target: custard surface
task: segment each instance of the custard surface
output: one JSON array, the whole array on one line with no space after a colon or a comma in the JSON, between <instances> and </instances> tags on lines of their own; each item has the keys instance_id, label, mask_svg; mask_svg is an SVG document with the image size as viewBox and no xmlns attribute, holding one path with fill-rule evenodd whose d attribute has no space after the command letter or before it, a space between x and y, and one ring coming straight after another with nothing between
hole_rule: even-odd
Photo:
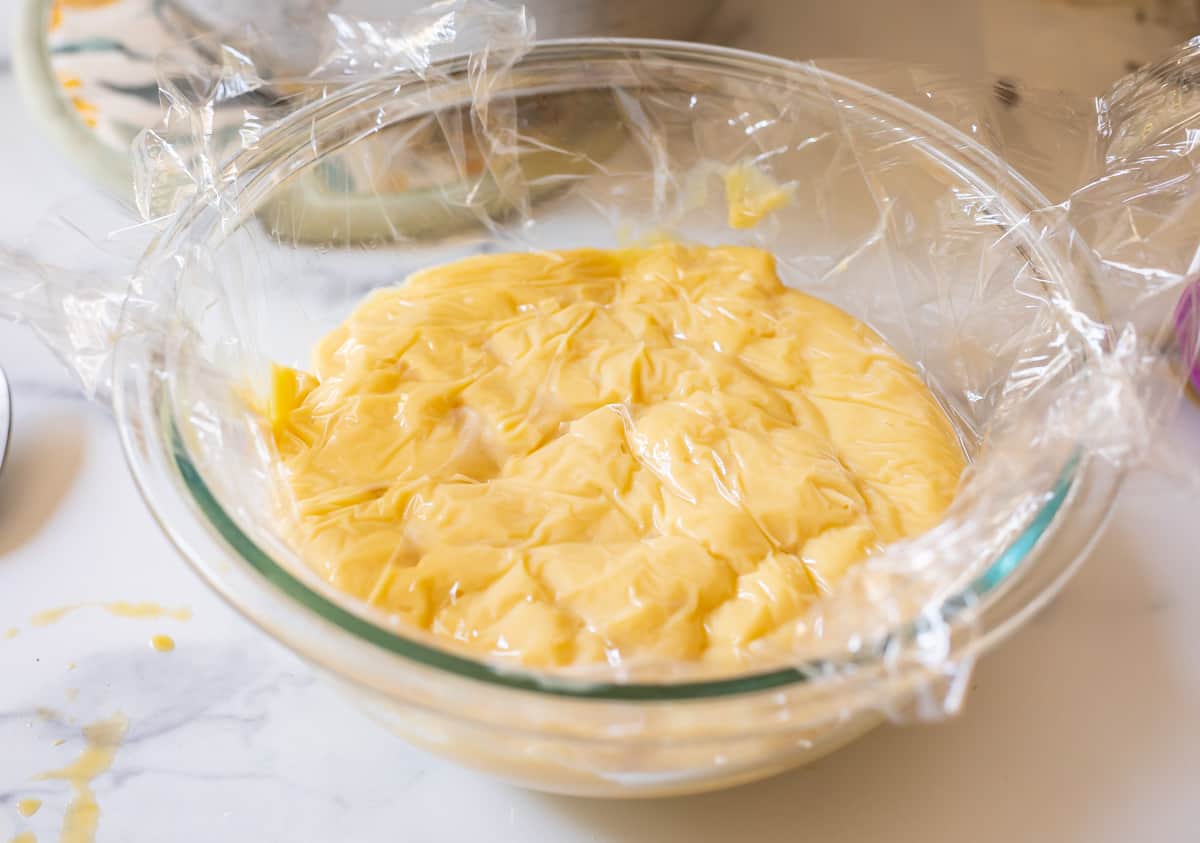
<instances>
[{"instance_id":1,"label":"custard surface","mask_svg":"<svg viewBox=\"0 0 1200 843\"><path fill-rule=\"evenodd\" d=\"M486 255L417 273L404 286L375 291L315 349L312 374L277 367L267 413L295 508L288 530L305 558L333 586L464 648L539 667L636 658L745 661L754 641L796 634L811 603L850 567L884 544L923 532L937 522L954 495L964 458L949 422L918 374L869 327L829 304L781 285L771 255L758 249L661 244L646 248Z\"/></svg>"}]
</instances>

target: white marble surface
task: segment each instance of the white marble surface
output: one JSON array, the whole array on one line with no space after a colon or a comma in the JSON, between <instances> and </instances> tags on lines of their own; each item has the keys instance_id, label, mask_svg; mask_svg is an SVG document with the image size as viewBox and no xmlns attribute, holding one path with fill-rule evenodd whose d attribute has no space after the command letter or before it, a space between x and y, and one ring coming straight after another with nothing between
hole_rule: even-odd
<instances>
[{"instance_id":1,"label":"white marble surface","mask_svg":"<svg viewBox=\"0 0 1200 843\"><path fill-rule=\"evenodd\" d=\"M25 330L0 323L0 359L14 383L15 423L9 463L0 481L0 842L29 829L43 842L57 839L71 788L32 777L70 761L82 748L80 725L122 711L131 725L110 772L96 778L100 842L239 841L799 841L1193 841L1200 832L1200 657L1200 577L1196 487L1159 473L1134 477L1087 565L1055 604L980 665L962 716L938 725L886 727L811 768L733 791L700 797L637 803L592 802L523 792L416 752L368 722L289 654L230 611L188 570L150 520L126 471L110 416L77 396L72 381ZM0 241L21 240L48 208L89 190L23 120L12 78L0 70L0 112L9 116L0 139ZM29 624L34 613L77 601L148 601L192 610L191 621L126 619L85 608L46 628ZM1161 451L1194 455L1200 439L1200 409L1187 404ZM29 796L45 801L29 821L18 817L16 801ZM154 652L148 641L156 633L171 634L178 646L172 653Z\"/></svg>"}]
</instances>

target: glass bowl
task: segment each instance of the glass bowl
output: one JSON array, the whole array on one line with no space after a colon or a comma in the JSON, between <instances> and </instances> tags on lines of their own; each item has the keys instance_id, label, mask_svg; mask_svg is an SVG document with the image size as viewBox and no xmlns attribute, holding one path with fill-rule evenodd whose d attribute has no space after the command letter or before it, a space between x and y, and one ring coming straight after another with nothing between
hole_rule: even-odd
<instances>
[{"instance_id":1,"label":"glass bowl","mask_svg":"<svg viewBox=\"0 0 1200 843\"><path fill-rule=\"evenodd\" d=\"M470 110L478 66L449 59L424 78L402 73L350 85L306 106L254 138L176 217L145 255L117 349L114 397L126 455L148 507L191 565L234 607L352 693L365 709L413 744L536 789L591 796L651 796L700 791L742 783L811 761L865 732L886 716L952 712L974 658L1025 620L1060 588L1099 530L1121 478L1051 418L1064 404L1050 398L1094 352L1063 311L1103 311L1085 278L1029 220L1047 202L1030 184L975 141L896 98L815 67L722 48L637 40L576 40L541 44L488 82L489 108ZM480 252L615 245L662 232L697 242L757 245L776 253L784 282L827 299L872 325L922 372L954 423L973 464L945 524L925 536L886 550L873 572L897 588L885 611L864 613L862 627L831 624L812 650L738 676L705 676L676 665L614 674L543 672L453 651L338 594L303 565L279 533L271 455L244 398L261 387L271 361L303 366L310 347L374 287L398 283L415 269ZM730 230L719 175L746 161L792 188L792 202L749 230Z\"/></svg>"}]
</instances>

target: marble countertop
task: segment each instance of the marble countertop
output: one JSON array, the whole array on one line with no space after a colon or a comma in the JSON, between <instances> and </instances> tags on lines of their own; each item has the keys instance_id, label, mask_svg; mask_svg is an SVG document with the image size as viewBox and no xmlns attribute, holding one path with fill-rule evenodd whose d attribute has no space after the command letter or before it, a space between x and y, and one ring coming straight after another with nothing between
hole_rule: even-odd
<instances>
[{"instance_id":1,"label":"marble countertop","mask_svg":"<svg viewBox=\"0 0 1200 843\"><path fill-rule=\"evenodd\" d=\"M1196 840L1200 790L1200 575L1195 490L1162 471L1133 476L1085 567L1051 606L979 665L964 712L944 724L888 726L809 768L733 791L664 801L615 803L547 796L519 790L413 750L369 721L290 654L230 610L193 575L154 525L128 476L110 414L80 397L71 378L25 329L0 323L0 358L14 385L14 427L8 464L0 481L0 842L30 831L43 843L59 839L74 787L67 781L36 776L69 765L83 750L85 724L122 714L129 726L108 770L93 780L101 843L181 841L727 841L1063 841ZM4 57L0 53L0 112L10 115L0 142L0 242L20 242L54 205L91 190L27 122ZM1195 456L1200 442L1200 408L1186 402L1160 452ZM42 613L59 607L110 602L152 603L191 617L129 617L86 605L49 624ZM1094 76L1113 75L1125 59L1110 51L1094 61ZM150 646L155 635L169 635L177 645L171 653ZM41 799L40 811L24 819L19 801ZM1063 76L1076 83L1080 64L1067 62ZM1048 53L1029 59L1055 68Z\"/></svg>"}]
</instances>

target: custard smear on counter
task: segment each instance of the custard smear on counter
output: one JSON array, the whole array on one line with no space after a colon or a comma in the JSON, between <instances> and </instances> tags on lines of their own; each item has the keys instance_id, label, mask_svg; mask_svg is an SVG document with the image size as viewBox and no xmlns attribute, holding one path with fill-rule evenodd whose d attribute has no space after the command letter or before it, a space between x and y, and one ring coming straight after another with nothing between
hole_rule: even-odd
<instances>
[{"instance_id":1,"label":"custard smear on counter","mask_svg":"<svg viewBox=\"0 0 1200 843\"><path fill-rule=\"evenodd\" d=\"M639 658L702 660L725 664L753 658L752 643L802 635L807 607L853 565L884 544L923 532L936 523L953 497L964 463L961 448L940 406L915 372L868 327L830 304L782 286L769 253L757 249L663 244L643 248L478 256L416 274L404 286L376 291L316 347L312 374L277 367L266 412L296 507L289 534L306 560L334 586L458 646L540 667Z\"/></svg>"}]
</instances>

